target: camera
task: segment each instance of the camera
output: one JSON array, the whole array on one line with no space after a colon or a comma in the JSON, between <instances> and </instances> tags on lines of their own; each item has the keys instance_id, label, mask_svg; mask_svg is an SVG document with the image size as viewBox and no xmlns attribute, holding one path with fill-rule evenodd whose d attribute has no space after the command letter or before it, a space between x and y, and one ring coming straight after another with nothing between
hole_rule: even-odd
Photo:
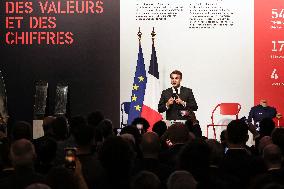
<instances>
[{"instance_id":1,"label":"camera","mask_svg":"<svg viewBox=\"0 0 284 189\"><path fill-rule=\"evenodd\" d=\"M249 125L249 121L248 120L245 116L240 119L240 120L244 122L248 125Z\"/></svg>"}]
</instances>

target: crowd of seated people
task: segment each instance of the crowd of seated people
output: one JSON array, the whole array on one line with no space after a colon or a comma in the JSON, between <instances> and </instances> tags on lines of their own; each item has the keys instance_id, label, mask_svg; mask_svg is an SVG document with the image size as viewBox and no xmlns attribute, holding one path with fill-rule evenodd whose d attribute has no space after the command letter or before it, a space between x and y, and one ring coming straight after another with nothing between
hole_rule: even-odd
<instances>
[{"instance_id":1,"label":"crowd of seated people","mask_svg":"<svg viewBox=\"0 0 284 189\"><path fill-rule=\"evenodd\" d=\"M13 125L9 134L0 131L0 189L32 189L36 188L51 189L110 189L114 188L131 189L203 189L208 188L233 189L238 188L259 189L284 189L284 170L283 166L284 148L284 128L275 128L274 122L269 119L263 119L259 125L259 132L255 129L254 125L241 120L233 120L221 134L221 141L204 137L196 120L189 120L184 123L175 123L169 127L162 121L157 122L149 132L149 122L142 118L135 119L132 124L121 129L119 133L113 128L117 127L98 110L86 116L76 116L68 120L64 117L47 116L43 121L44 136L37 139L32 139L32 127L29 123L22 121L17 122ZM73 167L67 166L66 148L76 149ZM246 146L249 131L253 133L255 141L255 146Z\"/></svg>"}]
</instances>

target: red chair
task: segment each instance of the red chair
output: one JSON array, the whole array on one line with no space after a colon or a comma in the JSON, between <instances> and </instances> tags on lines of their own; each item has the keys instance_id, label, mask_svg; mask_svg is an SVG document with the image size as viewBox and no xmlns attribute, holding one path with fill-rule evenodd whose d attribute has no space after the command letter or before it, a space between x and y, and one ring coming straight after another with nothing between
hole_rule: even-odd
<instances>
[{"instance_id":1,"label":"red chair","mask_svg":"<svg viewBox=\"0 0 284 189\"><path fill-rule=\"evenodd\" d=\"M208 124L207 127L207 139L208 137L208 131L209 127L213 127L214 137L216 140L216 135L215 126L227 126L227 124L215 124L214 119L214 115L218 107L219 107L220 111L220 115L228 115L235 116L237 120L238 119L238 115L241 109L241 105L238 103L221 103L217 105L212 112L211 119L211 124Z\"/></svg>"}]
</instances>

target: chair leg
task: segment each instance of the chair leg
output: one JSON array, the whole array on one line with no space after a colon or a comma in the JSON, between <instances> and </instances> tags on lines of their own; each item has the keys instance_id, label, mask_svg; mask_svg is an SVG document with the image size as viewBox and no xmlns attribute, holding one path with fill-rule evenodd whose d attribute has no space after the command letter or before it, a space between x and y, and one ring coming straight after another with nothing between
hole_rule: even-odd
<instances>
[{"instance_id":1,"label":"chair leg","mask_svg":"<svg viewBox=\"0 0 284 189\"><path fill-rule=\"evenodd\" d=\"M214 138L216 141L216 131L214 126L213 125Z\"/></svg>"},{"instance_id":2,"label":"chair leg","mask_svg":"<svg viewBox=\"0 0 284 189\"><path fill-rule=\"evenodd\" d=\"M207 127L207 139L208 137L208 125Z\"/></svg>"}]
</instances>

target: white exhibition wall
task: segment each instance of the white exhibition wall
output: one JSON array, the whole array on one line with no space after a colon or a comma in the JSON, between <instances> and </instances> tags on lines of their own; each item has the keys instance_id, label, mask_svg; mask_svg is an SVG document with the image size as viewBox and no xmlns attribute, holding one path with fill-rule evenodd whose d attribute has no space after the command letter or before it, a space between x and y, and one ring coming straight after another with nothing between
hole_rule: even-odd
<instances>
[{"instance_id":1,"label":"white exhibition wall","mask_svg":"<svg viewBox=\"0 0 284 189\"><path fill-rule=\"evenodd\" d=\"M196 114L205 135L206 124L210 123L211 112L218 103L223 102L237 102L243 105L239 116L248 116L249 110L254 104L254 66L254 5L253 0L239 0L237 1L227 0L120 0L120 100L122 102L130 101L134 74L137 60L138 46L137 32L140 27L143 34L141 39L146 69L149 67L151 52L151 35L152 27L155 27L156 36L155 43L159 67L161 87L163 89L170 87L170 80L169 75L173 70L177 69L183 72L183 76L182 85L192 89L199 107Z\"/></svg>"}]
</instances>

